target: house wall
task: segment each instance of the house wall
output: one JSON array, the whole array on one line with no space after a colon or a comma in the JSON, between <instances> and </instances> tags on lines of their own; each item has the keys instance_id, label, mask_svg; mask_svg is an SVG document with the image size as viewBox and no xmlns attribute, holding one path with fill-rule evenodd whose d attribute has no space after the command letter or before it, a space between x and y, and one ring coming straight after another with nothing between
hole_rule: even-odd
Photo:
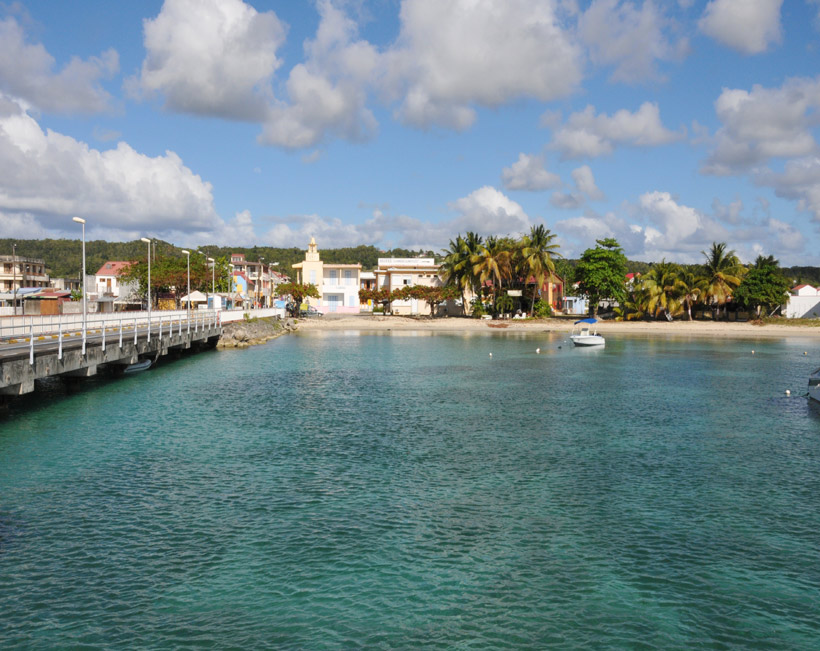
<instances>
[{"instance_id":1,"label":"house wall","mask_svg":"<svg viewBox=\"0 0 820 651\"><path fill-rule=\"evenodd\" d=\"M812 296L790 296L788 301L782 311L783 315L787 318L816 318L820 317L820 295Z\"/></svg>"}]
</instances>

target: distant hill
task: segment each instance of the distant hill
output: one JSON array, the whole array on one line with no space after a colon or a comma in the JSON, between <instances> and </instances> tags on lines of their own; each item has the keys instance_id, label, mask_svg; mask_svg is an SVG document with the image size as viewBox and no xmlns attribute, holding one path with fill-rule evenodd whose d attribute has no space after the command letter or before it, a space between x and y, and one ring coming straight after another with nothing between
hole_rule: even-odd
<instances>
[{"instance_id":1,"label":"distant hill","mask_svg":"<svg viewBox=\"0 0 820 651\"><path fill-rule=\"evenodd\" d=\"M81 240L55 239L29 240L16 240L4 238L0 240L0 255L11 255L13 243L17 245L17 255L44 259L49 274L53 277L78 277L81 265ZM424 251L413 251L399 248L383 251L373 246L361 246L332 249L320 249L321 259L326 262L341 264L353 264L361 262L364 270L371 270L376 267L378 257L433 257L440 261L442 252ZM305 249L297 247L289 248L263 247L224 247L213 245L206 245L197 248L209 257L226 257L233 253L243 253L249 261L256 261L263 257L266 263L279 262L278 268L283 273L291 276L293 264L304 260ZM148 246L140 240L128 242L110 242L97 240L86 242L87 272L94 273L108 260L131 260L145 258ZM820 267L806 266L795 266L782 268L785 276L795 284L808 284L820 286ZM179 256L182 249L164 241L156 241L157 255ZM650 262L628 261L628 271L634 273L645 273L653 266ZM561 260L572 269L577 265L578 260ZM566 274L567 269L559 265L558 272Z\"/></svg>"},{"instance_id":2,"label":"distant hill","mask_svg":"<svg viewBox=\"0 0 820 651\"><path fill-rule=\"evenodd\" d=\"M21 240L2 238L0 242L0 255L12 255L12 244L17 244L17 255L27 257L40 258L44 260L49 274L53 277L78 277L82 263L82 240L55 239ZM214 245L207 245L196 248L211 258L226 257L233 253L243 253L249 261L257 261L262 257L267 264L277 262L282 273L292 275L292 264L305 260L305 249L296 247L290 248L262 247L222 247ZM431 251L412 251L398 248L383 252L372 245L332 249L320 249L321 259L326 262L342 264L362 263L364 269L375 269L378 257L438 257ZM143 258L147 255L147 245L139 240L128 242L109 242L97 240L86 242L86 266L89 273L94 273L108 260L133 260ZM181 248L163 241L156 241L157 255L180 256Z\"/></svg>"}]
</instances>

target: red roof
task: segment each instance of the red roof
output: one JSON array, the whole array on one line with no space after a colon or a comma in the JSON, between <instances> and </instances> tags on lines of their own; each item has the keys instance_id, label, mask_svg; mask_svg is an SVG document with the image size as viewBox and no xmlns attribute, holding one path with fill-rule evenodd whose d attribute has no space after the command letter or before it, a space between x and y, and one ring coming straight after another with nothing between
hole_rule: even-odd
<instances>
[{"instance_id":1,"label":"red roof","mask_svg":"<svg viewBox=\"0 0 820 651\"><path fill-rule=\"evenodd\" d=\"M106 261L96 273L97 276L117 276L121 274L123 270L133 263L130 261Z\"/></svg>"}]
</instances>

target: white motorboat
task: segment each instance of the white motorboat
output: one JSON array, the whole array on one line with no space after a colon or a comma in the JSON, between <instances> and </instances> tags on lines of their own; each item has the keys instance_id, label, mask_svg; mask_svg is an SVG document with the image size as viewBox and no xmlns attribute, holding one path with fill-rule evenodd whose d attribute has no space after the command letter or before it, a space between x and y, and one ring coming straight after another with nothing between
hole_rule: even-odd
<instances>
[{"instance_id":1,"label":"white motorboat","mask_svg":"<svg viewBox=\"0 0 820 651\"><path fill-rule=\"evenodd\" d=\"M808 397L820 403L820 367L810 375L808 383Z\"/></svg>"},{"instance_id":2,"label":"white motorboat","mask_svg":"<svg viewBox=\"0 0 820 651\"><path fill-rule=\"evenodd\" d=\"M605 346L605 340L603 336L598 334L594 326L598 321L594 318L587 318L575 322L570 338L575 346Z\"/></svg>"}]
</instances>

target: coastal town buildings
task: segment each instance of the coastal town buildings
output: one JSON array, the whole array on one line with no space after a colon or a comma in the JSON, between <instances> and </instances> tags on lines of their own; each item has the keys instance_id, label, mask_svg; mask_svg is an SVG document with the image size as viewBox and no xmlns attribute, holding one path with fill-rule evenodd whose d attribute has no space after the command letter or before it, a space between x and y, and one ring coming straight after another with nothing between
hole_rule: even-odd
<instances>
[{"instance_id":1,"label":"coastal town buildings","mask_svg":"<svg viewBox=\"0 0 820 651\"><path fill-rule=\"evenodd\" d=\"M13 255L0 256L0 292L8 292L25 287L36 287L41 288L50 286L50 279L45 269L45 263L44 259L24 257Z\"/></svg>"},{"instance_id":2,"label":"coastal town buildings","mask_svg":"<svg viewBox=\"0 0 820 651\"><path fill-rule=\"evenodd\" d=\"M410 286L424 286L429 287L442 286L443 283L439 275L440 267L433 258L378 258L378 265L374 272L376 288L392 291ZM430 307L425 301L416 299L393 300L390 305L393 314L406 315L415 315L430 314Z\"/></svg>"},{"instance_id":3,"label":"coastal town buildings","mask_svg":"<svg viewBox=\"0 0 820 651\"><path fill-rule=\"evenodd\" d=\"M106 261L95 274L94 293L96 297L117 298L121 296L122 284L120 280L120 274L133 263L129 261Z\"/></svg>"},{"instance_id":4,"label":"coastal town buildings","mask_svg":"<svg viewBox=\"0 0 820 651\"><path fill-rule=\"evenodd\" d=\"M232 279L231 286L231 292L234 302L239 304L244 303L260 307L271 307L273 298L275 285L284 282L283 276L273 269L279 262L266 263L263 258L253 261L246 258L245 254L232 253L230 266Z\"/></svg>"},{"instance_id":5,"label":"coastal town buildings","mask_svg":"<svg viewBox=\"0 0 820 651\"><path fill-rule=\"evenodd\" d=\"M801 284L791 289L787 303L783 306L781 312L787 318L816 318L820 317L820 288L815 287L807 284Z\"/></svg>"},{"instance_id":6,"label":"coastal town buildings","mask_svg":"<svg viewBox=\"0 0 820 651\"><path fill-rule=\"evenodd\" d=\"M297 278L296 282L315 285L319 293L319 299L309 299L308 303L323 311L346 313L356 313L360 311L360 302L358 293L360 288L361 263L351 264L326 263L322 261L314 238L312 237L305 255L305 261L291 265L296 272Z\"/></svg>"}]
</instances>

